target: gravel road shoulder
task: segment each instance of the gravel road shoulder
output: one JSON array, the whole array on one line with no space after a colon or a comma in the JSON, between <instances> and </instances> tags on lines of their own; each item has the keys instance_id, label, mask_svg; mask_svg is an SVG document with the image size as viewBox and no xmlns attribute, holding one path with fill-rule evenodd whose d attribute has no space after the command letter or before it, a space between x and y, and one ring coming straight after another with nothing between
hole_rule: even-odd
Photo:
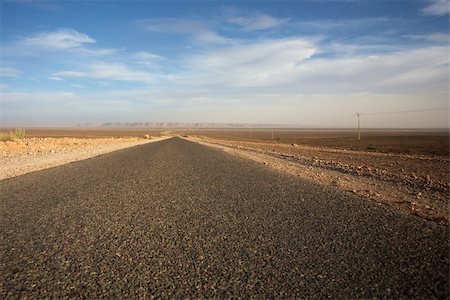
<instances>
[{"instance_id":1,"label":"gravel road shoulder","mask_svg":"<svg viewBox=\"0 0 450 300\"><path fill-rule=\"evenodd\" d=\"M17 176L36 171L58 166L72 162L86 159L122 149L159 141L169 138L164 136L149 139L135 138L97 138L93 139L71 138L28 138L21 140L14 141L0 142L0 180Z\"/></svg>"}]
</instances>

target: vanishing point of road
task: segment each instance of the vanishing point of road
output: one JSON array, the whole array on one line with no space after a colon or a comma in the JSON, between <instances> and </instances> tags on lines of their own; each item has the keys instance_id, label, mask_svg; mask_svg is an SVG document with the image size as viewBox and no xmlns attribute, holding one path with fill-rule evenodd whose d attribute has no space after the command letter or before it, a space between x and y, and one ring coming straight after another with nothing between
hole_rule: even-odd
<instances>
[{"instance_id":1,"label":"vanishing point of road","mask_svg":"<svg viewBox=\"0 0 450 300\"><path fill-rule=\"evenodd\" d=\"M174 138L120 151L54 168L0 181L0 298L137 298L289 298L445 298L449 296L448 226L424 220L339 191L272 170L266 166L179 138Z\"/></svg>"}]
</instances>

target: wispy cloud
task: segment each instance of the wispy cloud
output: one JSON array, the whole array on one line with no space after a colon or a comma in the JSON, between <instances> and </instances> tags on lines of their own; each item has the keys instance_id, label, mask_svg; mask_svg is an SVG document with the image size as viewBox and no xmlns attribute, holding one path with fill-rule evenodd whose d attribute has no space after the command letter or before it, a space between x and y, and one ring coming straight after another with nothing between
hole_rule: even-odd
<instances>
[{"instance_id":1,"label":"wispy cloud","mask_svg":"<svg viewBox=\"0 0 450 300\"><path fill-rule=\"evenodd\" d=\"M5 84L0 83L0 90L5 90L9 88L9 86Z\"/></svg>"},{"instance_id":2,"label":"wispy cloud","mask_svg":"<svg viewBox=\"0 0 450 300\"><path fill-rule=\"evenodd\" d=\"M201 42L216 43L225 43L229 41L228 39L220 35L214 31L205 23L198 20L192 19L164 18L157 18L153 19L144 19L136 21L139 27L140 27L144 30L151 32L167 33L180 34L187 34L196 40Z\"/></svg>"},{"instance_id":3,"label":"wispy cloud","mask_svg":"<svg viewBox=\"0 0 450 300\"><path fill-rule=\"evenodd\" d=\"M300 90L306 93L320 93L321 90L331 94L336 93L352 93L359 92L382 93L398 93L409 94L413 92L428 93L447 93L447 76L442 71L443 66L449 63L449 60L446 47L426 47L422 48L405 49L401 51L351 57L324 58L308 61L298 67L293 78ZM390 84L391 80L400 83L400 77L402 84Z\"/></svg>"},{"instance_id":4,"label":"wispy cloud","mask_svg":"<svg viewBox=\"0 0 450 300\"><path fill-rule=\"evenodd\" d=\"M54 76L52 76L48 77L49 80L58 81L63 81L64 79L63 78Z\"/></svg>"},{"instance_id":5,"label":"wispy cloud","mask_svg":"<svg viewBox=\"0 0 450 300\"><path fill-rule=\"evenodd\" d=\"M314 32L321 31L319 32L325 31L325 32L333 29L350 28L358 28L365 27L378 26L381 24L389 24L390 22L397 21L387 17L367 17L365 18L343 19L322 19L309 21L305 21L301 20L290 22L290 25L295 28L302 29L307 29L314 30Z\"/></svg>"},{"instance_id":6,"label":"wispy cloud","mask_svg":"<svg viewBox=\"0 0 450 300\"><path fill-rule=\"evenodd\" d=\"M448 43L450 39L449 35L445 33L430 33L432 34L422 35L404 35L404 37L413 40L420 40L424 41L431 42Z\"/></svg>"},{"instance_id":7,"label":"wispy cloud","mask_svg":"<svg viewBox=\"0 0 450 300\"><path fill-rule=\"evenodd\" d=\"M87 87L86 85L78 84L72 84L69 86L76 88L83 89Z\"/></svg>"},{"instance_id":8,"label":"wispy cloud","mask_svg":"<svg viewBox=\"0 0 450 300\"><path fill-rule=\"evenodd\" d=\"M446 15L450 13L450 2L447 0L430 0L428 5L423 8L422 12L428 15L439 16L441 16Z\"/></svg>"},{"instance_id":9,"label":"wispy cloud","mask_svg":"<svg viewBox=\"0 0 450 300\"><path fill-rule=\"evenodd\" d=\"M327 54L330 49L328 45L299 38L287 39L268 40L251 44L235 45L224 49L211 51L191 57L189 61L190 73L180 76L180 82L184 81L186 85L195 85L199 81L203 87L213 89L217 87L231 89L251 87L269 88L273 92L284 93L292 91L310 95L319 94L354 93L368 92L373 93L401 93L408 94L416 92L425 93L444 93L448 90L447 83L447 71L445 66L449 63L447 47L441 46L428 46L378 51L374 48L370 51L349 55L327 55L315 56L319 54ZM398 84L390 84L391 81Z\"/></svg>"},{"instance_id":10,"label":"wispy cloud","mask_svg":"<svg viewBox=\"0 0 450 300\"><path fill-rule=\"evenodd\" d=\"M20 40L20 43L26 46L60 50L78 48L86 44L91 44L96 42L94 39L87 35L76 31L76 30L65 28L50 32L42 32L31 36L25 37Z\"/></svg>"},{"instance_id":11,"label":"wispy cloud","mask_svg":"<svg viewBox=\"0 0 450 300\"><path fill-rule=\"evenodd\" d=\"M86 70L80 71L62 71L52 74L52 77L69 78L90 78L106 80L127 81L133 81L138 82L151 83L155 81L156 77L153 73L142 71L138 71L130 69L129 67L123 64L117 63L96 63L89 66Z\"/></svg>"},{"instance_id":12,"label":"wispy cloud","mask_svg":"<svg viewBox=\"0 0 450 300\"><path fill-rule=\"evenodd\" d=\"M0 67L0 77L17 77L20 73L21 72L17 70L12 68L4 67Z\"/></svg>"},{"instance_id":13,"label":"wispy cloud","mask_svg":"<svg viewBox=\"0 0 450 300\"><path fill-rule=\"evenodd\" d=\"M134 53L131 56L132 59L136 61L136 63L149 66L154 66L158 63L157 62L162 60L164 58L161 56L148 51L142 51Z\"/></svg>"},{"instance_id":14,"label":"wispy cloud","mask_svg":"<svg viewBox=\"0 0 450 300\"><path fill-rule=\"evenodd\" d=\"M291 39L268 40L250 44L232 46L227 48L196 56L191 59L190 64L192 68L198 69L206 73L205 81L216 80L221 80L230 84L242 86L274 85L290 76L292 72L299 63L313 56L319 50L310 41L298 38L289 38Z\"/></svg>"},{"instance_id":15,"label":"wispy cloud","mask_svg":"<svg viewBox=\"0 0 450 300\"><path fill-rule=\"evenodd\" d=\"M110 55L117 52L117 49L103 48L96 48L90 47L97 42L95 39L84 33L82 33L70 28L61 28L54 31L39 32L31 35L25 36L8 45L2 46L2 52L7 56L24 55L34 56L46 52L53 52L58 51L75 53L77 54L91 56L103 56Z\"/></svg>"},{"instance_id":16,"label":"wispy cloud","mask_svg":"<svg viewBox=\"0 0 450 300\"><path fill-rule=\"evenodd\" d=\"M229 23L241 26L246 30L262 30L271 28L276 27L288 22L288 18L278 18L265 14L257 12L247 13L248 14L241 12L233 7L223 8L226 17L226 21Z\"/></svg>"}]
</instances>

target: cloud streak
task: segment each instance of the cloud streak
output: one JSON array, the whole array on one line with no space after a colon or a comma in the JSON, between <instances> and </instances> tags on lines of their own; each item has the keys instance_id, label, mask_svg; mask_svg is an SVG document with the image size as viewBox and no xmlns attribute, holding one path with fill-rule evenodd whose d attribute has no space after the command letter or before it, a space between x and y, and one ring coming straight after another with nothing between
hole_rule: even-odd
<instances>
[{"instance_id":1,"label":"cloud streak","mask_svg":"<svg viewBox=\"0 0 450 300\"><path fill-rule=\"evenodd\" d=\"M105 63L96 63L89 66L87 70L79 71L62 71L52 74L52 77L67 78L89 78L105 80L123 81L136 82L151 83L155 82L156 78L155 74L149 72L133 70L127 66L123 64L117 63Z\"/></svg>"},{"instance_id":2,"label":"cloud streak","mask_svg":"<svg viewBox=\"0 0 450 300\"><path fill-rule=\"evenodd\" d=\"M450 12L450 2L447 0L431 0L427 6L422 9L422 12L427 15L437 16L441 16L448 15Z\"/></svg>"},{"instance_id":3,"label":"cloud streak","mask_svg":"<svg viewBox=\"0 0 450 300\"><path fill-rule=\"evenodd\" d=\"M192 69L198 69L205 74L205 82L213 80L221 82L220 84L228 84L240 86L270 86L286 80L290 76L296 65L313 56L318 50L312 43L307 40L298 38L291 38L289 39L267 40L251 44L233 46L223 49L217 50L192 57L189 63Z\"/></svg>"},{"instance_id":4,"label":"cloud streak","mask_svg":"<svg viewBox=\"0 0 450 300\"><path fill-rule=\"evenodd\" d=\"M30 47L36 47L49 49L62 50L77 48L87 44L91 44L96 42L94 39L85 34L76 31L72 29L65 28L50 32L43 32L30 36L21 39L19 43L25 46Z\"/></svg>"},{"instance_id":5,"label":"cloud streak","mask_svg":"<svg viewBox=\"0 0 450 300\"><path fill-rule=\"evenodd\" d=\"M117 49L103 48L96 48L90 47L98 41L86 34L82 33L70 28L61 28L53 31L40 32L20 38L12 43L2 47L3 54L9 56L33 56L40 55L47 52L68 52L86 56L106 56L111 55L117 52Z\"/></svg>"},{"instance_id":6,"label":"cloud streak","mask_svg":"<svg viewBox=\"0 0 450 300\"><path fill-rule=\"evenodd\" d=\"M18 77L20 73L21 72L13 68L5 67L0 67L0 77Z\"/></svg>"},{"instance_id":7,"label":"cloud streak","mask_svg":"<svg viewBox=\"0 0 450 300\"><path fill-rule=\"evenodd\" d=\"M156 18L154 19L143 19L136 21L137 25L144 30L150 32L162 33L179 34L186 34L195 40L200 42L213 43L223 44L228 42L228 39L220 35L214 31L206 24L198 20L190 19L166 18Z\"/></svg>"},{"instance_id":8,"label":"cloud streak","mask_svg":"<svg viewBox=\"0 0 450 300\"><path fill-rule=\"evenodd\" d=\"M226 16L226 21L229 23L241 26L246 30L252 31L257 30L263 30L280 26L288 22L288 18L276 18L272 16L265 14L257 12L252 13L248 14L239 14L237 10L233 8L224 9Z\"/></svg>"}]
</instances>

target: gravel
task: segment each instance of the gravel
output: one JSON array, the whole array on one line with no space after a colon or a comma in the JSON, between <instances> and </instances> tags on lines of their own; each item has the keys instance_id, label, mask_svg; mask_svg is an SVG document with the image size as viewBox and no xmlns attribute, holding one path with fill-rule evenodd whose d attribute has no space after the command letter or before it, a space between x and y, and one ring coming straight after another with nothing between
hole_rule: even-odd
<instances>
[{"instance_id":1,"label":"gravel","mask_svg":"<svg viewBox=\"0 0 450 300\"><path fill-rule=\"evenodd\" d=\"M16 176L65 164L76 161L90 158L114 151L145 144L151 142L159 141L165 138L155 138L151 140L119 139L89 139L87 144L84 139L69 139L71 143L64 143L67 145L63 147L57 142L62 139L48 138L32 138L24 141L9 142L4 142L3 148L7 149L16 148L8 151L3 150L4 154L0 155L0 180Z\"/></svg>"}]
</instances>

